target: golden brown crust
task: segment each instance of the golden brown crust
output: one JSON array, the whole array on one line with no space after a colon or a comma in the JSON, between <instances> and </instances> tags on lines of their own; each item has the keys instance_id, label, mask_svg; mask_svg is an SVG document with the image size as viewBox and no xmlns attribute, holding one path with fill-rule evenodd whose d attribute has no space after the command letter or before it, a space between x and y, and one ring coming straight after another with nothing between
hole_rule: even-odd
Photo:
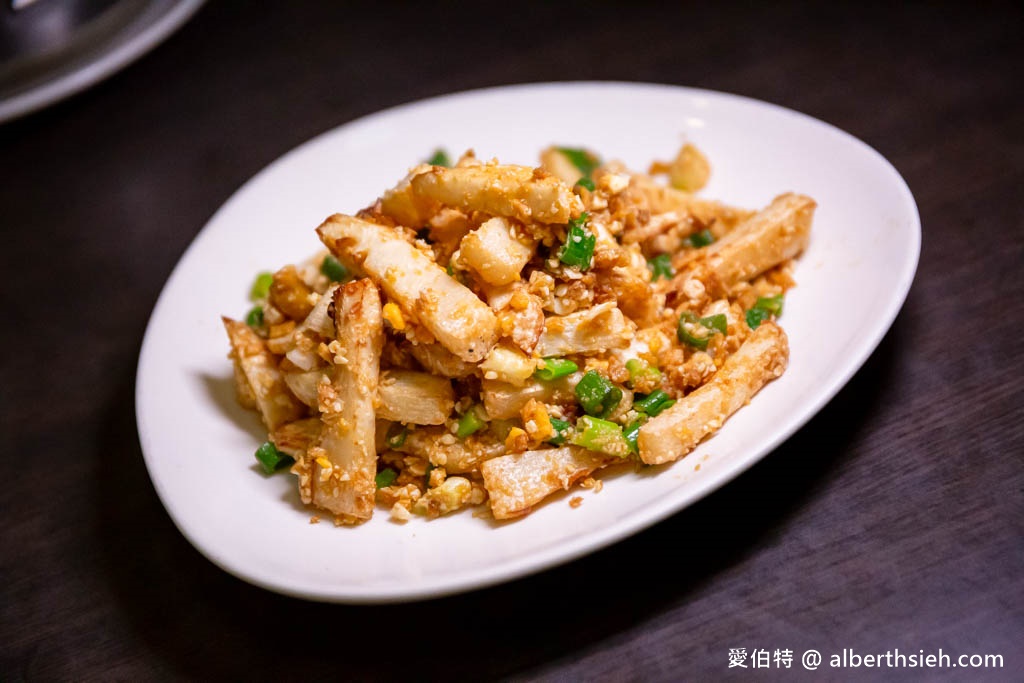
<instances>
[{"instance_id":1,"label":"golden brown crust","mask_svg":"<svg viewBox=\"0 0 1024 683\"><path fill-rule=\"evenodd\" d=\"M313 504L335 514L338 521L348 524L366 520L372 515L376 490L375 407L383 333L380 298L376 286L367 278L346 284L337 289L334 296L335 326L346 333L338 335L339 357L333 366L330 381L319 384L319 406L323 427L318 444L310 449L308 455L312 463L311 482Z\"/></svg>"},{"instance_id":2,"label":"golden brown crust","mask_svg":"<svg viewBox=\"0 0 1024 683\"><path fill-rule=\"evenodd\" d=\"M277 367L277 360L268 349L264 341L254 330L244 323L223 317L222 321L231 343L233 359L237 362L247 382L254 401L267 428L272 431L281 425L292 421L304 414L305 408L289 391Z\"/></svg>"},{"instance_id":3,"label":"golden brown crust","mask_svg":"<svg viewBox=\"0 0 1024 683\"><path fill-rule=\"evenodd\" d=\"M814 201L798 194L781 195L757 213L695 196L710 170L702 154L687 144L673 162L652 169L669 174L675 187L665 187L615 161L587 169L596 156L583 150L547 149L542 169L483 162L467 152L452 169L422 164L355 217L333 214L316 229L326 248L360 279L337 286L319 271L323 255L277 271L261 307L263 319L254 329L227 319L238 402L258 408L279 451L293 455L301 500L333 514L337 525L369 520L377 503L386 507L395 523L417 514L431 519L490 499L494 518L507 519L528 513L540 500L581 480L598 491L595 470L624 458L658 464L684 456L785 368L789 350L773 310L755 331L747 325L747 310L791 287L790 260L807 246ZM644 417L650 406L633 400L661 390L677 402L640 428L638 455L614 431ZM597 373L623 395L602 409L586 400L595 383L576 391L585 373ZM585 407L613 425L579 421ZM659 257L655 279L649 259Z\"/></svg>"},{"instance_id":4,"label":"golden brown crust","mask_svg":"<svg viewBox=\"0 0 1024 683\"><path fill-rule=\"evenodd\" d=\"M753 332L736 353L729 357L708 382L686 396L678 400L676 404L641 427L638 440L640 457L646 464L660 464L676 460L689 452L703 439L718 430L728 418L747 402L768 382L782 375L788 362L788 345L786 335L780 327L770 322L764 322Z\"/></svg>"},{"instance_id":5,"label":"golden brown crust","mask_svg":"<svg viewBox=\"0 0 1024 683\"><path fill-rule=\"evenodd\" d=\"M618 459L572 446L530 451L502 456L485 461L480 468L490 499L492 513L496 519L508 519L529 513L532 507L554 492L567 489L596 470Z\"/></svg>"}]
</instances>

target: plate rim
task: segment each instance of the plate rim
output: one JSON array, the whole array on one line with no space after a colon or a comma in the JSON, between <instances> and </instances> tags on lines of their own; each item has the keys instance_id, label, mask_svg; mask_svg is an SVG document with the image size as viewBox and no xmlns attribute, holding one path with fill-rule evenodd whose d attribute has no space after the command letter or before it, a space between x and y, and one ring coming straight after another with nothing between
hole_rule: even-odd
<instances>
[{"instance_id":1,"label":"plate rim","mask_svg":"<svg viewBox=\"0 0 1024 683\"><path fill-rule=\"evenodd\" d=\"M188 542L216 566L247 582L278 593L312 601L352 604L387 604L432 599L493 586L558 566L605 548L658 523L716 491L760 461L818 414L863 366L891 328L907 298L919 263L922 237L919 210L907 182L891 162L866 142L832 124L790 108L746 96L707 89L656 83L599 80L537 82L465 90L407 102L352 119L324 131L286 151L251 176L227 198L201 228L178 259L163 286L148 321L139 354L136 376L135 411L140 444L148 475L169 517ZM588 532L568 543L530 552L524 557L454 575L434 577L431 581L421 581L411 587L349 586L345 589L293 581L274 581L231 561L214 548L204 547L183 525L169 505L165 483L154 477L150 460L153 449L145 424L145 368L153 351L152 328L181 269L213 224L246 190L279 165L328 136L367 121L439 102L527 90L589 88L593 87L671 92L691 96L707 96L771 109L814 126L826 128L869 154L893 177L899 198L911 221L910 230L911 243L897 280L898 295L890 297L877 319L868 343L863 343L817 398L792 415L771 437L747 452L752 453L695 480L682 496L667 496L653 503L644 513L606 528Z\"/></svg>"}]
</instances>

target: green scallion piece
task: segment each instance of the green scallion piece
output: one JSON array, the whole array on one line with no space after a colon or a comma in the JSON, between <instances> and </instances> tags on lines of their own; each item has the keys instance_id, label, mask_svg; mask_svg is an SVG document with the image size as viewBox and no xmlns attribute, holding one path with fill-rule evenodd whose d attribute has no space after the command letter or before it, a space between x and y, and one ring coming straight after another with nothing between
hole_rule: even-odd
<instances>
[{"instance_id":1,"label":"green scallion piece","mask_svg":"<svg viewBox=\"0 0 1024 683\"><path fill-rule=\"evenodd\" d=\"M559 258L562 263L585 270L590 267L596 242L596 235L587 230L586 224L590 216L584 212L576 219L569 220L567 239L559 254Z\"/></svg>"},{"instance_id":2,"label":"green scallion piece","mask_svg":"<svg viewBox=\"0 0 1024 683\"><path fill-rule=\"evenodd\" d=\"M726 316L723 314L717 314L702 318L698 322L709 329L712 329L717 331L724 335L727 335L727 326L728 322Z\"/></svg>"},{"instance_id":3,"label":"green scallion piece","mask_svg":"<svg viewBox=\"0 0 1024 683\"><path fill-rule=\"evenodd\" d=\"M324 258L320 266L320 272L333 282L341 282L349 277L349 271L339 260L332 255L328 254Z\"/></svg>"},{"instance_id":4,"label":"green scallion piece","mask_svg":"<svg viewBox=\"0 0 1024 683\"><path fill-rule=\"evenodd\" d=\"M435 468L434 464L428 461L425 471L424 479L425 481L425 487L429 488L430 481L430 477L431 473Z\"/></svg>"},{"instance_id":5,"label":"green scallion piece","mask_svg":"<svg viewBox=\"0 0 1024 683\"><path fill-rule=\"evenodd\" d=\"M389 448L396 449L401 448L404 444L409 433L408 427L399 423L394 423L388 427L386 435L386 442Z\"/></svg>"},{"instance_id":6,"label":"green scallion piece","mask_svg":"<svg viewBox=\"0 0 1024 683\"><path fill-rule=\"evenodd\" d=\"M661 254L647 261L648 267L652 272L651 282L656 281L661 277L668 279L672 278L675 274L674 270L671 264L671 257L667 254Z\"/></svg>"},{"instance_id":7,"label":"green scallion piece","mask_svg":"<svg viewBox=\"0 0 1024 683\"><path fill-rule=\"evenodd\" d=\"M375 477L375 484L377 489L383 488L389 486L394 483L398 475L396 471L392 469L383 469Z\"/></svg>"},{"instance_id":8,"label":"green scallion piece","mask_svg":"<svg viewBox=\"0 0 1024 683\"><path fill-rule=\"evenodd\" d=\"M765 309L755 307L750 309L746 313L746 321L748 326L752 329L757 329L763 322L771 317L771 313Z\"/></svg>"},{"instance_id":9,"label":"green scallion piece","mask_svg":"<svg viewBox=\"0 0 1024 683\"><path fill-rule=\"evenodd\" d=\"M255 452L255 456L257 460L266 474L272 474L281 469L294 463L294 459L290 456L279 451L272 442L269 441L262 444Z\"/></svg>"},{"instance_id":10,"label":"green scallion piece","mask_svg":"<svg viewBox=\"0 0 1024 683\"><path fill-rule=\"evenodd\" d=\"M765 309L776 316L782 315L784 300L784 295L779 294L774 296L764 297L759 297L755 303L755 307Z\"/></svg>"},{"instance_id":11,"label":"green scallion piece","mask_svg":"<svg viewBox=\"0 0 1024 683\"><path fill-rule=\"evenodd\" d=\"M630 376L629 383L631 387L643 379L649 378L659 383L661 376L661 372L655 367L642 360L634 358L627 361L625 365Z\"/></svg>"},{"instance_id":12,"label":"green scallion piece","mask_svg":"<svg viewBox=\"0 0 1024 683\"><path fill-rule=\"evenodd\" d=\"M540 380L549 381L565 376L577 371L578 367L576 363L570 360L556 357L549 357L542 359L542 365L534 372L534 377Z\"/></svg>"},{"instance_id":13,"label":"green scallion piece","mask_svg":"<svg viewBox=\"0 0 1024 683\"><path fill-rule=\"evenodd\" d=\"M649 414L652 417L656 416L665 410L672 407L676 404L676 399L668 399L658 404Z\"/></svg>"},{"instance_id":14,"label":"green scallion piece","mask_svg":"<svg viewBox=\"0 0 1024 683\"><path fill-rule=\"evenodd\" d=\"M761 323L770 318L780 316L783 309L784 295L780 294L774 296L764 297L759 297L753 307L746 312L746 319L748 326L752 329L756 329Z\"/></svg>"},{"instance_id":15,"label":"green scallion piece","mask_svg":"<svg viewBox=\"0 0 1024 683\"><path fill-rule=\"evenodd\" d=\"M680 342L688 344L702 350L706 349L710 338L716 332L727 335L727 320L724 314L718 314L699 319L692 313L684 311L680 316L677 327L677 336Z\"/></svg>"},{"instance_id":16,"label":"green scallion piece","mask_svg":"<svg viewBox=\"0 0 1024 683\"><path fill-rule=\"evenodd\" d=\"M702 350L706 349L711 335L710 330L700 325L698 318L693 313L684 311L680 316L677 326L677 336L680 342L690 345Z\"/></svg>"},{"instance_id":17,"label":"green scallion piece","mask_svg":"<svg viewBox=\"0 0 1024 683\"><path fill-rule=\"evenodd\" d=\"M634 401L633 408L652 417L653 417L675 404L675 400L671 399L664 391L658 389L642 399Z\"/></svg>"},{"instance_id":18,"label":"green scallion piece","mask_svg":"<svg viewBox=\"0 0 1024 683\"><path fill-rule=\"evenodd\" d=\"M250 299L253 301L259 301L267 298L271 286L273 282L273 274L269 272L263 272L258 274L254 281L250 291Z\"/></svg>"},{"instance_id":19,"label":"green scallion piece","mask_svg":"<svg viewBox=\"0 0 1024 683\"><path fill-rule=\"evenodd\" d=\"M589 177L596 168L601 164L601 160L594 154L582 148L558 147L556 149L572 163L585 177Z\"/></svg>"},{"instance_id":20,"label":"green scallion piece","mask_svg":"<svg viewBox=\"0 0 1024 683\"><path fill-rule=\"evenodd\" d=\"M575 184L575 185L586 189L592 192L595 190L595 184L592 178L588 176L582 176Z\"/></svg>"},{"instance_id":21,"label":"green scallion piece","mask_svg":"<svg viewBox=\"0 0 1024 683\"><path fill-rule=\"evenodd\" d=\"M451 167L452 165L449 155L443 148L437 148L432 155L425 163L436 166Z\"/></svg>"},{"instance_id":22,"label":"green scallion piece","mask_svg":"<svg viewBox=\"0 0 1024 683\"><path fill-rule=\"evenodd\" d=\"M669 400L669 396L663 391L659 389L641 399L634 401L633 407L637 410L645 413L650 414L650 410L663 401Z\"/></svg>"},{"instance_id":23,"label":"green scallion piece","mask_svg":"<svg viewBox=\"0 0 1024 683\"><path fill-rule=\"evenodd\" d=\"M684 239L684 244L689 247L698 248L710 245L716 240L708 228L693 234Z\"/></svg>"},{"instance_id":24,"label":"green scallion piece","mask_svg":"<svg viewBox=\"0 0 1024 683\"><path fill-rule=\"evenodd\" d=\"M641 426L646 422L646 417L640 416L626 427L624 428L623 433L624 438L629 446L629 450L633 453L638 453L638 437Z\"/></svg>"},{"instance_id":25,"label":"green scallion piece","mask_svg":"<svg viewBox=\"0 0 1024 683\"><path fill-rule=\"evenodd\" d=\"M459 418L456 435L461 439L469 436L484 427L486 424L475 405L468 410Z\"/></svg>"},{"instance_id":26,"label":"green scallion piece","mask_svg":"<svg viewBox=\"0 0 1024 683\"><path fill-rule=\"evenodd\" d=\"M573 444L591 450L620 457L625 457L629 454L630 448L621 428L616 423L590 416L583 416L578 420L575 433L571 440Z\"/></svg>"},{"instance_id":27,"label":"green scallion piece","mask_svg":"<svg viewBox=\"0 0 1024 683\"><path fill-rule=\"evenodd\" d=\"M546 441L554 446L563 445L566 441L568 435L573 425L570 422L556 418L548 418L555 432L553 436Z\"/></svg>"},{"instance_id":28,"label":"green scallion piece","mask_svg":"<svg viewBox=\"0 0 1024 683\"><path fill-rule=\"evenodd\" d=\"M595 371L589 370L581 379L575 388L577 398L587 414L604 417L613 412L622 399L622 390Z\"/></svg>"},{"instance_id":29,"label":"green scallion piece","mask_svg":"<svg viewBox=\"0 0 1024 683\"><path fill-rule=\"evenodd\" d=\"M246 323L251 327L262 327L264 324L264 310L262 306L258 305L252 308L248 313L246 317Z\"/></svg>"}]
</instances>

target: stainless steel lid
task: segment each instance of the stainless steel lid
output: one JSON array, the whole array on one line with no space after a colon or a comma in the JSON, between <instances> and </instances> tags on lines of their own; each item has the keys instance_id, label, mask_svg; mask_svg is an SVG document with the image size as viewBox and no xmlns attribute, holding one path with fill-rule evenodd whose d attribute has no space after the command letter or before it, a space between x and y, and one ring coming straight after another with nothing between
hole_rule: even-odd
<instances>
[{"instance_id":1,"label":"stainless steel lid","mask_svg":"<svg viewBox=\"0 0 1024 683\"><path fill-rule=\"evenodd\" d=\"M7 0L0 9L0 122L31 112L86 88L119 70L155 46L183 24L202 5L202 0Z\"/></svg>"}]
</instances>

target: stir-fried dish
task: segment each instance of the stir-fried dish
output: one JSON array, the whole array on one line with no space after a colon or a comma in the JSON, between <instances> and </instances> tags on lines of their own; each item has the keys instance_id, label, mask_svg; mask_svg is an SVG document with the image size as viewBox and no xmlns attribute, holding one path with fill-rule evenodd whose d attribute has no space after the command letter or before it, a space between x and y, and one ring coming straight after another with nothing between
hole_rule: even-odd
<instances>
[{"instance_id":1,"label":"stir-fried dish","mask_svg":"<svg viewBox=\"0 0 1024 683\"><path fill-rule=\"evenodd\" d=\"M583 149L553 147L543 150L538 168L480 161L469 151L452 166L443 152L411 170L402 181L356 215L331 215L315 230L327 250L308 261L257 276L251 295L256 304L244 321L223 319L230 341L238 401L259 413L270 435L255 455L268 473L291 466L303 502L345 524L364 522L381 505L398 522L417 514L432 518L485 502L496 520L521 516L552 494L578 484L599 488L598 471L615 463L664 464L684 457L787 367L787 336L778 325L794 259L808 243L815 202L807 196L783 193L759 211L738 208L698 196L711 171L705 156L689 143L670 162L656 162L643 174Z\"/></svg>"}]
</instances>

